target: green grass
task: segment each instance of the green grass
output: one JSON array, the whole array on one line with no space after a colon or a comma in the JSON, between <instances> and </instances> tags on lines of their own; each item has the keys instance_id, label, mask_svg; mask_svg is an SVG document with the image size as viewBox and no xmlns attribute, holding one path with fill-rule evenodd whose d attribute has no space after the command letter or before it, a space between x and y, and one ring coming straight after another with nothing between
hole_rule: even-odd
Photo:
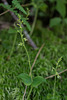
<instances>
[{"instance_id":1,"label":"green grass","mask_svg":"<svg viewBox=\"0 0 67 100\"><path fill-rule=\"evenodd\" d=\"M27 56L23 47L18 48L18 45L20 41L20 37L18 33L17 37L16 42L15 44L13 53L10 59L9 58L11 52L14 39L15 35L14 33L9 33L8 30L3 30L1 31L0 32L0 66L0 100L22 100L22 98L24 91L25 87L21 80L17 77L19 74L24 72L29 73L28 62ZM38 48L38 49L34 51L26 42L26 45L27 49L28 49L31 61L31 65L32 64L37 53L40 47L43 43L45 43L44 47L39 56L34 67L33 72L34 76L41 75L44 77L44 78L53 74L56 72L52 71L53 67L56 68L56 63L57 63L59 58L62 57L62 59L60 63L59 64L58 72L60 72L67 68L67 36L65 33L64 35L60 32L59 34L65 37L66 38L62 38L56 34L59 30L58 28L57 32L53 32L47 29L41 28L43 29L39 29L37 26L34 32L32 37L36 44L37 44ZM31 94L30 100L62 100L67 100L67 77L66 79L67 72L61 74L61 79L59 79L57 78L55 93L55 97L54 99L52 98L53 96L54 80L54 78L50 79L48 79L46 84L42 84L36 88L33 88L33 90ZM29 87L27 90L26 96L27 96L30 89ZM66 32L65 30L64 32Z\"/></svg>"}]
</instances>

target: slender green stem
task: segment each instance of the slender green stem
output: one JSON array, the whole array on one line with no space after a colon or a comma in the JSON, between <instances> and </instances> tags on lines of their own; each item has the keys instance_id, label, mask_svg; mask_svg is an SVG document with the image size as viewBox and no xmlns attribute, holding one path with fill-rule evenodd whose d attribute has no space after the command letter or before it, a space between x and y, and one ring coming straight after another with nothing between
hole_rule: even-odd
<instances>
[{"instance_id":1,"label":"slender green stem","mask_svg":"<svg viewBox=\"0 0 67 100\"><path fill-rule=\"evenodd\" d=\"M14 49L15 44L16 42L17 34L16 32L15 37L13 43L13 44L10 54L10 58L12 56Z\"/></svg>"},{"instance_id":2,"label":"slender green stem","mask_svg":"<svg viewBox=\"0 0 67 100\"><path fill-rule=\"evenodd\" d=\"M38 9L36 9L35 15L32 27L30 34L32 35L32 34L34 30L37 18L38 13Z\"/></svg>"},{"instance_id":3,"label":"slender green stem","mask_svg":"<svg viewBox=\"0 0 67 100\"><path fill-rule=\"evenodd\" d=\"M25 45L25 39L23 37L23 33L22 35L23 30L21 26L22 26L22 23L20 19L20 15L19 17L19 21L18 19L19 24L18 25L20 28L21 29L17 31L20 33L22 44L26 52L28 59L29 66L30 70L30 75L32 80L32 75L31 66L29 54L27 49ZM30 95L32 91L32 86L31 88L28 95L27 100L28 100ZM26 86L25 93L26 91L27 87ZM25 95L25 94L23 96L23 100Z\"/></svg>"},{"instance_id":4,"label":"slender green stem","mask_svg":"<svg viewBox=\"0 0 67 100\"><path fill-rule=\"evenodd\" d=\"M28 59L28 61L30 69L31 74L30 75L32 80L32 77L31 66L29 54L27 49L25 45L25 41L23 37L23 33L22 35L23 30L21 26L22 26L22 23L20 19L21 19L19 15L19 21L18 19L19 24L18 24L20 28L20 31L19 32L21 37L22 43L27 55Z\"/></svg>"},{"instance_id":5,"label":"slender green stem","mask_svg":"<svg viewBox=\"0 0 67 100\"><path fill-rule=\"evenodd\" d=\"M20 32L22 42L27 55L29 64L30 70L31 73L31 66L29 54L24 42L23 35L22 37L22 32ZM30 74L31 76L32 79L32 73Z\"/></svg>"},{"instance_id":6,"label":"slender green stem","mask_svg":"<svg viewBox=\"0 0 67 100\"><path fill-rule=\"evenodd\" d=\"M28 95L27 100L28 100L32 91L32 85Z\"/></svg>"},{"instance_id":7,"label":"slender green stem","mask_svg":"<svg viewBox=\"0 0 67 100\"><path fill-rule=\"evenodd\" d=\"M53 95L53 100L55 96L55 92L56 84L56 75L55 76L55 80L54 84ZM56 73L56 69L55 72Z\"/></svg>"}]
</instances>

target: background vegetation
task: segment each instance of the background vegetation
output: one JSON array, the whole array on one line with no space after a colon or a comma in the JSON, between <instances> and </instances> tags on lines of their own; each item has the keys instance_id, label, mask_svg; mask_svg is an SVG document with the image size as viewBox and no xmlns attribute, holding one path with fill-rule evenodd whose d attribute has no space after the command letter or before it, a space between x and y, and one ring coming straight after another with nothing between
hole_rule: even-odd
<instances>
[{"instance_id":1,"label":"background vegetation","mask_svg":"<svg viewBox=\"0 0 67 100\"><path fill-rule=\"evenodd\" d=\"M13 24L16 23L15 19L11 15L9 11L12 11L17 17L19 13L20 17L21 15L21 20L23 20L24 27L23 30L27 30L26 31L34 42L38 48L37 48L34 50L29 44L31 43L27 43L30 41L26 41L25 44L26 47L31 60L30 61L31 65L33 64L35 57L36 56L38 51L42 44L44 44L44 45L41 52L40 53L32 71L34 73L32 74L35 78L35 76L42 76L45 80L46 78L46 82L41 84L40 85L33 88L30 94L29 99L30 100L67 100L67 0L23 0L3 0L1 1L0 2L0 100L23 100L23 96L25 91L25 86L21 79L16 76L20 75L21 73L25 73L29 74L29 68L27 55L25 51L24 46L19 46L17 45L21 43L21 39L20 34L17 33L18 28L17 27L17 31ZM26 91L25 98L24 100L28 100L26 98L28 97L30 89L30 87L29 85ZM6 4L3 2L8 2L10 6L6 6L2 4ZM3 12L7 10L10 10L6 13L7 12ZM52 75L54 75L54 77L49 77ZM61 73L60 75L58 74Z\"/></svg>"}]
</instances>

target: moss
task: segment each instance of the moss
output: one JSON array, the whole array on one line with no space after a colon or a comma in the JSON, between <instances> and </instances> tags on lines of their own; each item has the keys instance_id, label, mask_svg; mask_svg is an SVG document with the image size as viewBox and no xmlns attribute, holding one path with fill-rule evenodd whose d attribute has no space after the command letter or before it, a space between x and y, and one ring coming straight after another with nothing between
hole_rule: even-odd
<instances>
[{"instance_id":1,"label":"moss","mask_svg":"<svg viewBox=\"0 0 67 100\"><path fill-rule=\"evenodd\" d=\"M18 34L18 36L15 45L14 51L12 55L11 59L7 60L7 57L9 57L11 50L15 34L11 33L8 32L8 30L4 30L0 32L0 39L2 40L0 46L0 99L2 100L6 99L7 100L11 99L12 100L21 100L24 90L25 87L21 80L17 78L18 75L23 72L29 73L28 66L28 62L26 54L23 47L17 48L19 41L20 43L20 38ZM31 59L31 64L32 64L37 53L39 49L43 42L45 45L38 58L34 67L33 72L34 75L41 75L45 77L49 76L50 75L54 74L54 71L52 71L53 67L55 68L56 66L56 64L59 58L62 57L62 61L59 64L60 68L59 66L58 72L62 71L62 70L66 69L67 65L67 47L64 41L67 41L66 37L65 40L62 38L61 38L55 34L54 35L54 31L51 31L43 28L39 30L41 31L40 36L38 36L39 34L37 28L36 28L34 32L36 32L35 33L32 37L36 44L37 44L38 48L38 49L34 51L27 43L26 46L28 48L30 57ZM33 100L39 99L40 100L52 100L48 98L52 98L53 92L54 79L48 79L47 82L47 84L43 84L41 85L37 88L32 90L32 96ZM61 79L57 79L56 90L56 100L66 100L66 85L67 87L66 82L67 78L66 77L66 72L61 75ZM28 94L29 89L29 87L27 92ZM67 34L63 35L66 36L66 35Z\"/></svg>"}]
</instances>

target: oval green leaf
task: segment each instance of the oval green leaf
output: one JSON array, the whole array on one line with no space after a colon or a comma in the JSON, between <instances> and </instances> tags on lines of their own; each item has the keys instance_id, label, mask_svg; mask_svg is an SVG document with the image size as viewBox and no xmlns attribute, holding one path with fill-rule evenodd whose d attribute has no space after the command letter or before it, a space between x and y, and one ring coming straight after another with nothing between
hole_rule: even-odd
<instances>
[{"instance_id":1,"label":"oval green leaf","mask_svg":"<svg viewBox=\"0 0 67 100\"><path fill-rule=\"evenodd\" d=\"M22 82L26 85L28 86L31 85L32 81L30 76L29 75L25 73L22 73L17 77L21 78Z\"/></svg>"},{"instance_id":2,"label":"oval green leaf","mask_svg":"<svg viewBox=\"0 0 67 100\"><path fill-rule=\"evenodd\" d=\"M41 83L46 82L46 78L45 80L42 76L37 76L33 78L32 87L36 87L40 85Z\"/></svg>"}]
</instances>

